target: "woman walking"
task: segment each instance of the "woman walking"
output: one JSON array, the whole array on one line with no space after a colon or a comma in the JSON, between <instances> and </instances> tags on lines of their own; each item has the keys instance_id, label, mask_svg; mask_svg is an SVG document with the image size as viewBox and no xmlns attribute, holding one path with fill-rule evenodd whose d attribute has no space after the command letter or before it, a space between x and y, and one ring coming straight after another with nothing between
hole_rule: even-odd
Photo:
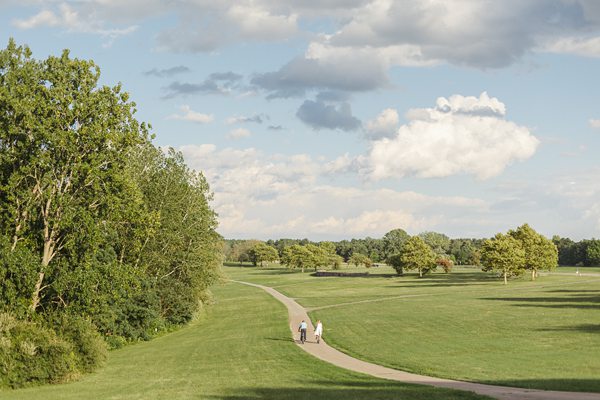
<instances>
[{"instance_id":1,"label":"woman walking","mask_svg":"<svg viewBox=\"0 0 600 400\"><path fill-rule=\"evenodd\" d=\"M322 324L320 320L318 320L317 323L314 333L315 334L316 342L318 343L320 342L320 338L322 335L323 328Z\"/></svg>"}]
</instances>

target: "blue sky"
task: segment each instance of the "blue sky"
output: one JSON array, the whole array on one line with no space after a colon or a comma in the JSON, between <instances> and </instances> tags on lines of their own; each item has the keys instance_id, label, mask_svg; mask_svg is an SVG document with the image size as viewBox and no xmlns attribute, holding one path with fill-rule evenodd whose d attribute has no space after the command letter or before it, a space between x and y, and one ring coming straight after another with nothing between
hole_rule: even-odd
<instances>
[{"instance_id":1,"label":"blue sky","mask_svg":"<svg viewBox=\"0 0 600 400\"><path fill-rule=\"evenodd\" d=\"M219 232L227 238L306 238L322 240L381 236L391 229L402 228L412 234L434 230L454 237L489 237L527 222L547 237L556 234L576 239L600 237L600 18L600 2L592 0L429 1L353 0L207 0L141 1L91 0L65 1L1 0L0 5L0 36L6 44L9 37L29 46L38 59L68 48L74 57L94 60L102 69L102 84L113 85L120 81L138 105L138 119L152 124L158 146L171 146L182 151L189 165L204 172L215 195L212 205L219 214Z\"/></svg>"}]
</instances>

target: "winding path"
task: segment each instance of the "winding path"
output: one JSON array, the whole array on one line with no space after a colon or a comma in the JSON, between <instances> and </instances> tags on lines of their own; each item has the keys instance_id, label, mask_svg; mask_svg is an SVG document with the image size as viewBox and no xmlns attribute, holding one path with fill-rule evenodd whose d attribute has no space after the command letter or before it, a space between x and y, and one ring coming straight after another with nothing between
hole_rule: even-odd
<instances>
[{"instance_id":1,"label":"winding path","mask_svg":"<svg viewBox=\"0 0 600 400\"><path fill-rule=\"evenodd\" d=\"M339 367L381 378L410 383L434 386L474 392L482 395L486 395L501 400L600 400L600 393L594 393L549 391L489 385L445 379L419 375L389 368L359 360L349 356L327 345L322 339L320 344L309 342L302 344L296 340L297 345L307 352L316 357ZM289 326L293 337L301 320L306 320L308 324L308 338L313 335L313 327L305 309L292 299L285 296L271 287L246 282L234 281L235 282L263 289L286 306L289 314Z\"/></svg>"}]
</instances>

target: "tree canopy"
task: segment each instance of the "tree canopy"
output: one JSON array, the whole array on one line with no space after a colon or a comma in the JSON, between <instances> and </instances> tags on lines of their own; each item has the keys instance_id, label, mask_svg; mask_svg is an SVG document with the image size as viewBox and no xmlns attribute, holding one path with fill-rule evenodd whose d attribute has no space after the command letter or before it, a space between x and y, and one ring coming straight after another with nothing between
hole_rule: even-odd
<instances>
[{"instance_id":1,"label":"tree canopy","mask_svg":"<svg viewBox=\"0 0 600 400\"><path fill-rule=\"evenodd\" d=\"M418 236L413 236L406 241L399 253L399 265L401 266L401 270L417 270L419 274L419 277L421 277L435 267L436 256L432 249Z\"/></svg>"},{"instance_id":2,"label":"tree canopy","mask_svg":"<svg viewBox=\"0 0 600 400\"><path fill-rule=\"evenodd\" d=\"M37 61L29 49L10 40L6 49L0 51L0 312L6 312L7 318L18 318L36 338L31 338L32 344L43 335L58 335L69 342L60 348L71 358L76 341L98 331L113 348L130 340L148 338L168 325L187 322L209 296L208 288L219 276L221 237L216 233L217 217L209 205L211 197L208 184L202 174L188 169L180 153L173 150L164 151L153 146L148 126L135 120L136 106L118 84L113 87L99 85L100 69L93 61L71 58L67 49L60 55ZM66 326L80 326L80 332L72 336ZM28 320L48 327L30 328ZM78 323L77 317L92 323Z\"/></svg>"},{"instance_id":3,"label":"tree canopy","mask_svg":"<svg viewBox=\"0 0 600 400\"><path fill-rule=\"evenodd\" d=\"M484 271L497 271L501 273L504 280L504 284L507 284L507 277L514 276L522 274L525 268L526 259L524 251L520 242L509 234L504 234L498 233L494 238L485 241L482 248L482 263Z\"/></svg>"}]
</instances>

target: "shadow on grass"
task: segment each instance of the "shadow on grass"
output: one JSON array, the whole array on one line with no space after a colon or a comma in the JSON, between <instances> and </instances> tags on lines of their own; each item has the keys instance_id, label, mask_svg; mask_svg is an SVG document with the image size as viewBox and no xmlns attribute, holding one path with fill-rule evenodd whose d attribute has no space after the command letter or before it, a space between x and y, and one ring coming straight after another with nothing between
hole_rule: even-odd
<instances>
[{"instance_id":1,"label":"shadow on grass","mask_svg":"<svg viewBox=\"0 0 600 400\"><path fill-rule=\"evenodd\" d=\"M266 339L271 341L275 341L292 342L296 342L296 340L294 338L290 337L268 337L264 339Z\"/></svg>"},{"instance_id":2,"label":"shadow on grass","mask_svg":"<svg viewBox=\"0 0 600 400\"><path fill-rule=\"evenodd\" d=\"M600 380L591 378L587 379L519 379L509 380L491 381L481 382L488 384L502 386L517 387L529 389L546 390L572 392L577 392L598 393L598 399L600 399ZM570 399L569 395L565 395L564 399Z\"/></svg>"},{"instance_id":3,"label":"shadow on grass","mask_svg":"<svg viewBox=\"0 0 600 400\"><path fill-rule=\"evenodd\" d=\"M552 328L538 329L538 331L549 331L568 332L572 332L595 333L600 333L600 324L580 324L582 325L569 326L565 326Z\"/></svg>"},{"instance_id":4,"label":"shadow on grass","mask_svg":"<svg viewBox=\"0 0 600 400\"><path fill-rule=\"evenodd\" d=\"M519 304L513 304L513 306L520 307L531 307L554 308L566 308L589 309L600 309L600 296L595 296L588 293L579 293L575 291L566 296L562 297L504 297L484 298L481 300L498 301L519 302Z\"/></svg>"},{"instance_id":5,"label":"shadow on grass","mask_svg":"<svg viewBox=\"0 0 600 400\"><path fill-rule=\"evenodd\" d=\"M405 274L400 277L411 277L411 280L399 280L397 285L392 286L393 288L398 287L454 287L479 285L483 285L491 282L498 281L498 277L480 272L471 272L467 273L446 274L442 273L428 274L419 279L417 274Z\"/></svg>"},{"instance_id":6,"label":"shadow on grass","mask_svg":"<svg viewBox=\"0 0 600 400\"><path fill-rule=\"evenodd\" d=\"M467 392L444 389L439 389L427 386L420 386L393 382L387 383L373 383L357 381L325 381L321 382L307 381L304 387L286 387L278 388L274 387L258 388L237 388L231 395L210 397L211 399L230 400L254 399L269 400L359 400L367 399L374 400L408 399L415 400L482 400L491 398Z\"/></svg>"}]
</instances>

